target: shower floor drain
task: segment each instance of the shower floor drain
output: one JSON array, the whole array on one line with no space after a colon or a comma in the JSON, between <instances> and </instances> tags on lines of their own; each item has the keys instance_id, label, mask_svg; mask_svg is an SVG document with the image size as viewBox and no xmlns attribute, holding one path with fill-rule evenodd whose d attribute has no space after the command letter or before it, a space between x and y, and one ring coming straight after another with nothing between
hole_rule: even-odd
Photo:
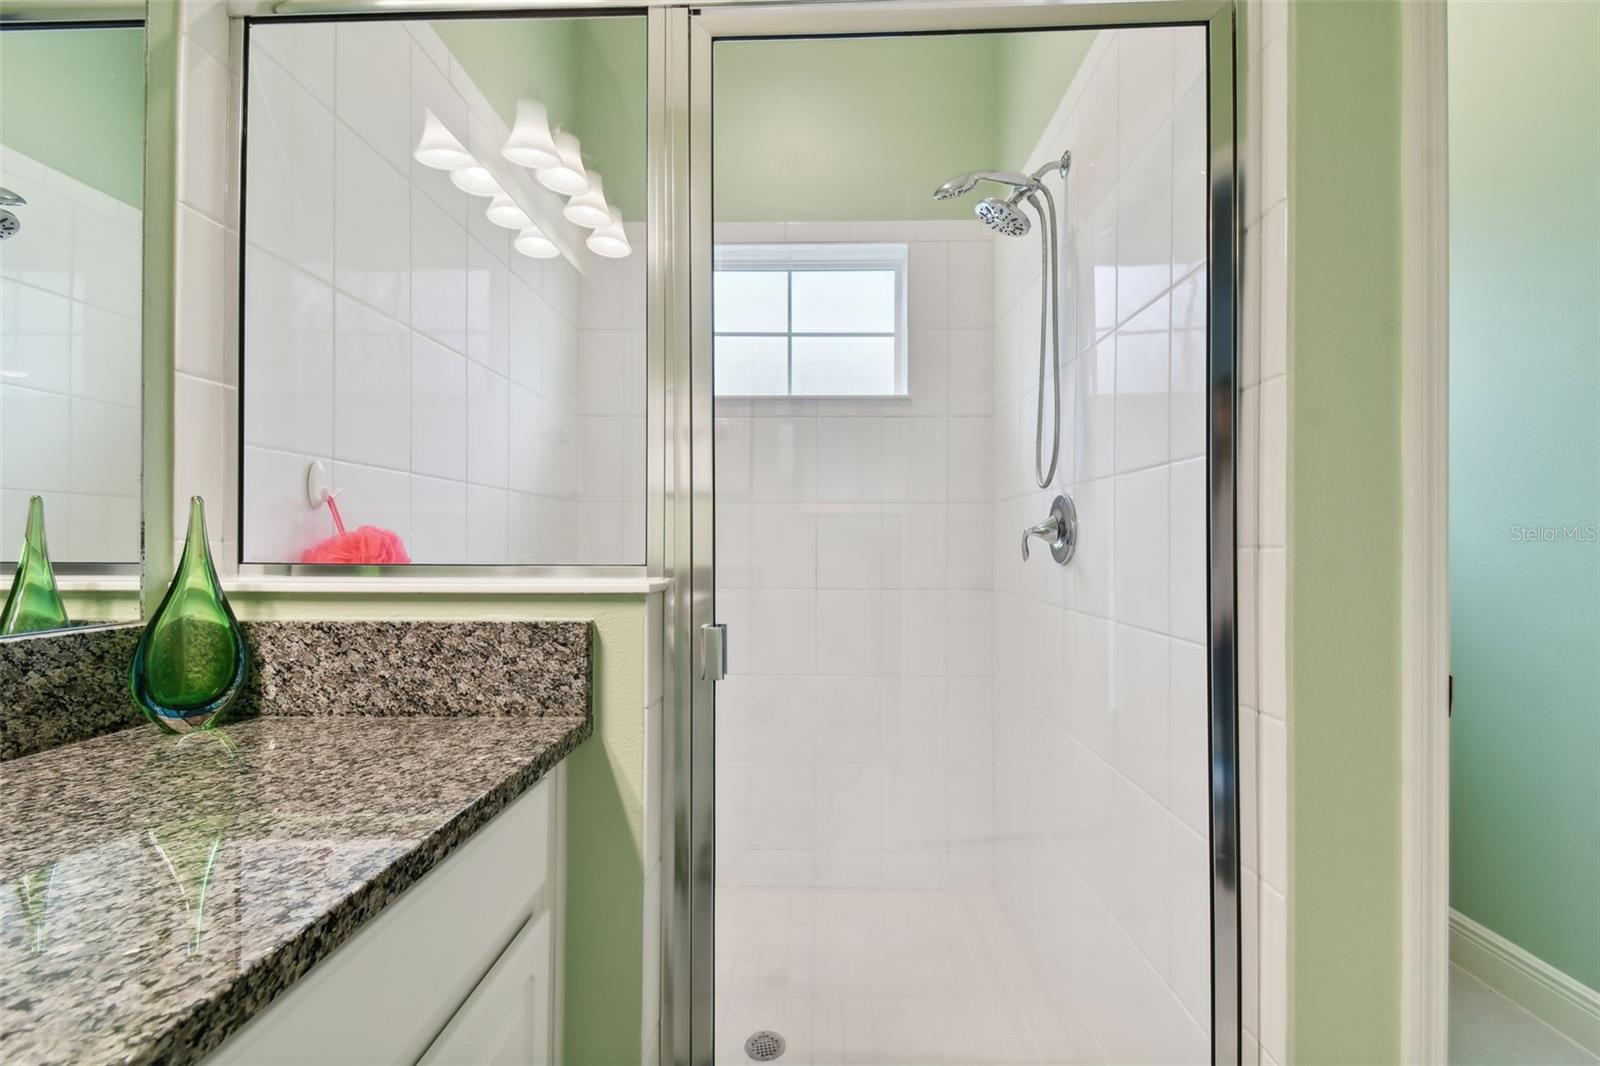
<instances>
[{"instance_id":1,"label":"shower floor drain","mask_svg":"<svg viewBox=\"0 0 1600 1066\"><path fill-rule=\"evenodd\" d=\"M779 1033L762 1029L748 1037L744 1046L745 1053L750 1060L756 1062L771 1062L781 1058L787 1043Z\"/></svg>"}]
</instances>

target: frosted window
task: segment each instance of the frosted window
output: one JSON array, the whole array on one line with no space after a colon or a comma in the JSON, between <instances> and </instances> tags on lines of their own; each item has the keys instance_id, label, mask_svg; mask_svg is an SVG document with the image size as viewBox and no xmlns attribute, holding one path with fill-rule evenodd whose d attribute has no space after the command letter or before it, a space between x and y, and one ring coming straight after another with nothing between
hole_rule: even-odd
<instances>
[{"instance_id":1,"label":"frosted window","mask_svg":"<svg viewBox=\"0 0 1600 1066\"><path fill-rule=\"evenodd\" d=\"M806 270L793 273L793 330L798 333L895 333L897 318L895 271Z\"/></svg>"},{"instance_id":2,"label":"frosted window","mask_svg":"<svg viewBox=\"0 0 1600 1066\"><path fill-rule=\"evenodd\" d=\"M714 328L717 333L785 333L788 327L788 273L779 271L716 271L713 293Z\"/></svg>"},{"instance_id":3,"label":"frosted window","mask_svg":"<svg viewBox=\"0 0 1600 1066\"><path fill-rule=\"evenodd\" d=\"M714 387L717 396L873 397L906 395L905 336L906 247L902 244L719 245L713 281Z\"/></svg>"},{"instance_id":4,"label":"frosted window","mask_svg":"<svg viewBox=\"0 0 1600 1066\"><path fill-rule=\"evenodd\" d=\"M896 391L896 348L894 337L797 337L793 339L793 394L800 395L890 395Z\"/></svg>"},{"instance_id":5,"label":"frosted window","mask_svg":"<svg viewBox=\"0 0 1600 1066\"><path fill-rule=\"evenodd\" d=\"M714 387L718 395L760 396L784 395L789 392L788 339L784 337L721 336L716 339L715 354Z\"/></svg>"}]
</instances>

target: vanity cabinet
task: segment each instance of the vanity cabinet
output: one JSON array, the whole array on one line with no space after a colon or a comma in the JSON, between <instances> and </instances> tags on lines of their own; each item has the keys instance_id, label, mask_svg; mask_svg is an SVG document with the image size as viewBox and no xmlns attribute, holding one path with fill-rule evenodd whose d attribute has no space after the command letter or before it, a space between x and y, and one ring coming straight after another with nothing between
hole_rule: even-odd
<instances>
[{"instance_id":1,"label":"vanity cabinet","mask_svg":"<svg viewBox=\"0 0 1600 1066\"><path fill-rule=\"evenodd\" d=\"M304 1064L543 1064L557 1061L559 1005L564 767L560 766L487 823L451 855L391 903L226 1042L206 1061L213 1066L294 1062Z\"/></svg>"}]
</instances>

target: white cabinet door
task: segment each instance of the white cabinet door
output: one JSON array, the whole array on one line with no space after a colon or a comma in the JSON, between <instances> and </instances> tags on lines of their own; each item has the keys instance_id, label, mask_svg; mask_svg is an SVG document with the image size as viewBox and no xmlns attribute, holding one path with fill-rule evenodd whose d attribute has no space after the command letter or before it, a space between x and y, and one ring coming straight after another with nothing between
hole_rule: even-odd
<instances>
[{"instance_id":1,"label":"white cabinet door","mask_svg":"<svg viewBox=\"0 0 1600 1066\"><path fill-rule=\"evenodd\" d=\"M554 974L551 947L551 920L548 910L530 919L421 1059L420 1066L546 1066L554 1060L550 1025Z\"/></svg>"},{"instance_id":2,"label":"white cabinet door","mask_svg":"<svg viewBox=\"0 0 1600 1066\"><path fill-rule=\"evenodd\" d=\"M486 976L513 951L511 945L560 894L546 880L558 880L560 790L564 787L563 766L514 802L242 1028L207 1060L206 1066L353 1066L411 1066L477 993ZM239 892L248 900L248 883Z\"/></svg>"}]
</instances>

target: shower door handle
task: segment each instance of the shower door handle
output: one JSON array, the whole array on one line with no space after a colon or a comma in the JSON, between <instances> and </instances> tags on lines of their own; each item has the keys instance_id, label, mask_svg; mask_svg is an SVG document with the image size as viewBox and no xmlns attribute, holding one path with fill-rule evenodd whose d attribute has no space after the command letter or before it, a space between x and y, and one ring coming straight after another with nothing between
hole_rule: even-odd
<instances>
[{"instance_id":1,"label":"shower door handle","mask_svg":"<svg viewBox=\"0 0 1600 1066\"><path fill-rule=\"evenodd\" d=\"M725 624L709 623L700 627L699 669L700 679L708 681L719 681L725 679L727 672L727 628Z\"/></svg>"}]
</instances>

